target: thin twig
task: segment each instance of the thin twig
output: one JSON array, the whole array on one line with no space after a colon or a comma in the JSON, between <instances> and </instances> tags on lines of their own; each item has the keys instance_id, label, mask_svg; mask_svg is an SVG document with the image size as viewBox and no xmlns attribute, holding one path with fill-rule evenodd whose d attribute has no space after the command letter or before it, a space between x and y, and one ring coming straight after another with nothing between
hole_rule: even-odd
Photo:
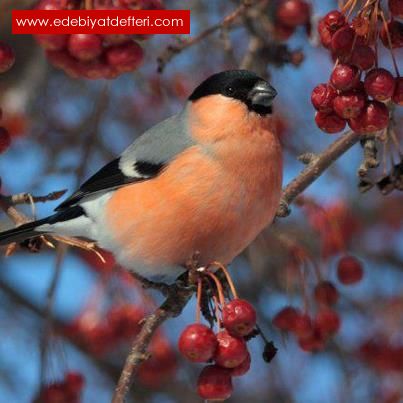
<instances>
[{"instance_id":1,"label":"thin twig","mask_svg":"<svg viewBox=\"0 0 403 403\"><path fill-rule=\"evenodd\" d=\"M35 196L28 193L22 193L9 196L3 196L8 200L10 204L14 205L35 203L40 203L38 202L44 203L48 201L53 201L57 200L65 194L67 190L65 189L59 191L55 191L43 196Z\"/></svg>"},{"instance_id":2,"label":"thin twig","mask_svg":"<svg viewBox=\"0 0 403 403\"><path fill-rule=\"evenodd\" d=\"M130 272L131 276L136 280L140 282L143 288L148 289L154 289L159 291L163 295L168 298L170 291L170 286L164 283L162 283L151 281L141 276L134 272Z\"/></svg>"},{"instance_id":3,"label":"thin twig","mask_svg":"<svg viewBox=\"0 0 403 403\"><path fill-rule=\"evenodd\" d=\"M209 27L197 35L188 39L181 40L180 42L174 45L169 45L162 53L157 59L158 67L158 72L162 73L167 64L177 55L186 49L190 48L192 46L197 44L212 34L219 30L223 28L228 28L233 25L240 16L246 12L251 5L252 1L248 0L243 0L240 6L236 8L233 12L228 15L220 22Z\"/></svg>"},{"instance_id":4,"label":"thin twig","mask_svg":"<svg viewBox=\"0 0 403 403\"><path fill-rule=\"evenodd\" d=\"M20 212L8 201L7 197L0 195L0 207L13 222L17 225L21 225L23 224L32 221L26 216Z\"/></svg>"}]
</instances>

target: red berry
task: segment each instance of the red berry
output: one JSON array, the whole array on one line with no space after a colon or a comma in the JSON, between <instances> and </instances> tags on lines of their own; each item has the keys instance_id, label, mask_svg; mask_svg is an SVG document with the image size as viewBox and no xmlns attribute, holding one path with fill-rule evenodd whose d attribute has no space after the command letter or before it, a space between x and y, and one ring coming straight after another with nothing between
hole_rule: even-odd
<instances>
[{"instance_id":1,"label":"red berry","mask_svg":"<svg viewBox=\"0 0 403 403\"><path fill-rule=\"evenodd\" d=\"M79 60L84 61L90 61L95 59L101 54L103 50L102 45L102 40L100 36L93 34L73 34L69 36L68 49L71 55Z\"/></svg>"},{"instance_id":2,"label":"red berry","mask_svg":"<svg viewBox=\"0 0 403 403\"><path fill-rule=\"evenodd\" d=\"M109 324L110 331L113 333L116 339L123 339L132 338L138 334L141 329L140 322L144 317L145 313L143 309L136 305L132 304L121 304L121 305L111 308L107 314L107 321Z\"/></svg>"},{"instance_id":3,"label":"red berry","mask_svg":"<svg viewBox=\"0 0 403 403\"><path fill-rule=\"evenodd\" d=\"M4 127L0 127L0 153L2 153L6 151L9 147L11 144L11 137L9 133Z\"/></svg>"},{"instance_id":4,"label":"red berry","mask_svg":"<svg viewBox=\"0 0 403 403\"><path fill-rule=\"evenodd\" d=\"M289 39L295 31L295 27L292 27L284 25L280 23L276 22L274 25L274 29L273 34L274 38L279 41L285 41Z\"/></svg>"},{"instance_id":5,"label":"red berry","mask_svg":"<svg viewBox=\"0 0 403 403\"><path fill-rule=\"evenodd\" d=\"M216 337L213 331L208 327L199 323L195 323L186 327L181 334L178 342L179 350L184 357L193 362L206 362L212 358L218 345Z\"/></svg>"},{"instance_id":6,"label":"red berry","mask_svg":"<svg viewBox=\"0 0 403 403\"><path fill-rule=\"evenodd\" d=\"M277 8L276 13L276 20L283 25L287 26L294 27L308 23L310 18L310 7L305 1L301 0L281 0Z\"/></svg>"},{"instance_id":7,"label":"red berry","mask_svg":"<svg viewBox=\"0 0 403 403\"><path fill-rule=\"evenodd\" d=\"M55 51L49 50L45 52L47 57L54 66L64 69L73 65L78 65L78 63L68 52L63 50L61 51Z\"/></svg>"},{"instance_id":8,"label":"red berry","mask_svg":"<svg viewBox=\"0 0 403 403\"><path fill-rule=\"evenodd\" d=\"M222 317L223 325L228 332L234 336L239 337L248 335L252 331L256 324L256 311L250 303L245 300L239 299L234 299L223 307Z\"/></svg>"},{"instance_id":9,"label":"red berry","mask_svg":"<svg viewBox=\"0 0 403 403\"><path fill-rule=\"evenodd\" d=\"M64 49L67 45L69 35L65 35L61 34L60 35L50 34L36 34L34 36L37 41L44 49L49 50L60 50ZM35 8L39 10L62 10L63 8L60 0L41 0Z\"/></svg>"},{"instance_id":10,"label":"red berry","mask_svg":"<svg viewBox=\"0 0 403 403\"><path fill-rule=\"evenodd\" d=\"M325 48L329 48L330 47L333 33L330 30L326 25L323 19L321 19L318 24L317 29L319 34L320 40L322 44Z\"/></svg>"},{"instance_id":11,"label":"red berry","mask_svg":"<svg viewBox=\"0 0 403 403\"><path fill-rule=\"evenodd\" d=\"M312 321L309 315L305 314L301 314L299 315L298 315L295 321L294 332L298 337L308 337L313 331L313 326Z\"/></svg>"},{"instance_id":12,"label":"red berry","mask_svg":"<svg viewBox=\"0 0 403 403\"><path fill-rule=\"evenodd\" d=\"M331 282L327 281L323 281L319 283L315 286L314 293L315 300L319 303L329 306L336 304L339 298L339 294L335 286Z\"/></svg>"},{"instance_id":13,"label":"red berry","mask_svg":"<svg viewBox=\"0 0 403 403\"><path fill-rule=\"evenodd\" d=\"M104 34L106 35L102 35L103 41L105 44L110 45L119 45L133 41L132 40L130 36L131 35L119 34Z\"/></svg>"},{"instance_id":14,"label":"red berry","mask_svg":"<svg viewBox=\"0 0 403 403\"><path fill-rule=\"evenodd\" d=\"M94 0L93 7L94 9L99 10L106 10L104 9L112 10L119 9L119 7L115 7L113 3L113 0ZM120 3L119 6L121 6Z\"/></svg>"},{"instance_id":15,"label":"red berry","mask_svg":"<svg viewBox=\"0 0 403 403\"><path fill-rule=\"evenodd\" d=\"M42 34L38 34L33 36L35 37L35 38L42 48L49 50L60 50L64 49L67 45L69 35L62 35Z\"/></svg>"},{"instance_id":16,"label":"red berry","mask_svg":"<svg viewBox=\"0 0 403 403\"><path fill-rule=\"evenodd\" d=\"M392 99L394 103L395 103L398 105L403 106L403 77L397 77L396 80L396 82L394 94Z\"/></svg>"},{"instance_id":17,"label":"red berry","mask_svg":"<svg viewBox=\"0 0 403 403\"><path fill-rule=\"evenodd\" d=\"M399 18L403 18L403 1L401 0L389 0L388 4L389 8L390 11L393 16Z\"/></svg>"},{"instance_id":18,"label":"red berry","mask_svg":"<svg viewBox=\"0 0 403 403\"><path fill-rule=\"evenodd\" d=\"M286 331L293 331L295 328L295 322L297 318L300 314L298 310L296 308L289 306L287 306L278 312L275 316L272 321L273 325L281 330Z\"/></svg>"},{"instance_id":19,"label":"red berry","mask_svg":"<svg viewBox=\"0 0 403 403\"><path fill-rule=\"evenodd\" d=\"M331 44L331 48L335 55L344 57L352 52L352 48L355 36L355 32L352 28L348 26L344 26L335 32L332 37Z\"/></svg>"},{"instance_id":20,"label":"red berry","mask_svg":"<svg viewBox=\"0 0 403 403\"><path fill-rule=\"evenodd\" d=\"M392 48L399 48L403 47L403 23L396 20L392 20L387 23L387 27L389 34ZM389 42L387 32L384 25L383 25L380 33L380 37L383 44L386 48L389 48Z\"/></svg>"},{"instance_id":21,"label":"red berry","mask_svg":"<svg viewBox=\"0 0 403 403\"><path fill-rule=\"evenodd\" d=\"M61 0L41 0L36 6L35 8L39 10L61 10L63 9Z\"/></svg>"},{"instance_id":22,"label":"red berry","mask_svg":"<svg viewBox=\"0 0 403 403\"><path fill-rule=\"evenodd\" d=\"M248 353L246 359L240 364L236 367L231 369L231 376L242 376L248 372L250 368L251 362L251 358L249 352Z\"/></svg>"},{"instance_id":23,"label":"red berry","mask_svg":"<svg viewBox=\"0 0 403 403\"><path fill-rule=\"evenodd\" d=\"M338 133L344 129L346 124L345 120L341 118L336 114L331 112L331 113L320 112L318 111L315 115L315 121L318 127L323 131L330 134Z\"/></svg>"},{"instance_id":24,"label":"red berry","mask_svg":"<svg viewBox=\"0 0 403 403\"><path fill-rule=\"evenodd\" d=\"M360 76L358 68L356 66L345 64L338 64L334 69L331 75L330 80L333 86L337 89L343 91L351 89L356 87L360 80Z\"/></svg>"},{"instance_id":25,"label":"red berry","mask_svg":"<svg viewBox=\"0 0 403 403\"><path fill-rule=\"evenodd\" d=\"M375 65L376 57L374 50L370 46L366 45L355 45L351 57L351 63L355 65L360 69L365 71L371 68Z\"/></svg>"},{"instance_id":26,"label":"red berry","mask_svg":"<svg viewBox=\"0 0 403 403\"><path fill-rule=\"evenodd\" d=\"M112 47L108 49L106 54L107 60L110 66L117 68L121 72L128 72L134 70L139 67L143 59L143 51L140 45L135 42L131 42L121 45Z\"/></svg>"},{"instance_id":27,"label":"red berry","mask_svg":"<svg viewBox=\"0 0 403 403\"><path fill-rule=\"evenodd\" d=\"M362 134L376 132L380 130L384 129L388 126L389 120L389 112L387 108L383 103L376 101L368 101L362 112L357 118L353 118L348 121L350 127L356 132Z\"/></svg>"},{"instance_id":28,"label":"red berry","mask_svg":"<svg viewBox=\"0 0 403 403\"><path fill-rule=\"evenodd\" d=\"M0 41L0 73L3 73L7 71L13 66L15 61L15 57L13 49L6 43L2 41Z\"/></svg>"},{"instance_id":29,"label":"red berry","mask_svg":"<svg viewBox=\"0 0 403 403\"><path fill-rule=\"evenodd\" d=\"M337 92L332 86L328 84L323 83L316 86L313 90L311 96L311 101L313 105L318 111L325 112L331 112L333 109L333 102L336 96L337 96Z\"/></svg>"},{"instance_id":30,"label":"red berry","mask_svg":"<svg viewBox=\"0 0 403 403\"><path fill-rule=\"evenodd\" d=\"M76 394L79 394L82 389L84 385L84 377L80 373L74 372L68 372L65 376L65 383L67 388L69 392Z\"/></svg>"},{"instance_id":31,"label":"red berry","mask_svg":"<svg viewBox=\"0 0 403 403\"><path fill-rule=\"evenodd\" d=\"M80 74L84 77L88 79L100 79L104 78L108 79L112 79L118 76L119 72L114 68L108 64L102 61L96 61L91 63L80 66Z\"/></svg>"},{"instance_id":32,"label":"red berry","mask_svg":"<svg viewBox=\"0 0 403 403\"><path fill-rule=\"evenodd\" d=\"M352 256L346 256L342 257L338 263L337 270L338 279L342 283L347 285L356 283L360 281L363 276L363 270L362 265L359 260Z\"/></svg>"},{"instance_id":33,"label":"red berry","mask_svg":"<svg viewBox=\"0 0 403 403\"><path fill-rule=\"evenodd\" d=\"M160 387L163 383L171 380L174 376L177 366L175 353L167 339L160 333L154 336L150 346L150 350L151 358L145 361L139 368L139 380L145 385L150 388L155 388Z\"/></svg>"},{"instance_id":34,"label":"red berry","mask_svg":"<svg viewBox=\"0 0 403 403\"><path fill-rule=\"evenodd\" d=\"M304 351L310 352L322 350L324 348L325 340L325 339L319 330L320 329L314 328L314 330L310 335L306 337L302 337L298 338L298 343L301 349Z\"/></svg>"},{"instance_id":35,"label":"red berry","mask_svg":"<svg viewBox=\"0 0 403 403\"><path fill-rule=\"evenodd\" d=\"M379 101L384 101L388 100L393 96L395 87L395 80L391 73L387 70L382 68L377 68L370 71L366 76L364 82L365 89L368 95Z\"/></svg>"},{"instance_id":36,"label":"red berry","mask_svg":"<svg viewBox=\"0 0 403 403\"><path fill-rule=\"evenodd\" d=\"M322 20L323 20L325 24L333 33L335 32L346 24L346 19L345 17L340 11L336 10L332 10L325 15Z\"/></svg>"},{"instance_id":37,"label":"red berry","mask_svg":"<svg viewBox=\"0 0 403 403\"><path fill-rule=\"evenodd\" d=\"M318 24L318 32L320 36L321 42L326 48L329 48L331 45L332 38L335 32L346 24L345 16L336 10L333 10L320 20Z\"/></svg>"},{"instance_id":38,"label":"red berry","mask_svg":"<svg viewBox=\"0 0 403 403\"><path fill-rule=\"evenodd\" d=\"M362 112L365 106L366 100L364 94L356 91L350 91L339 95L334 99L333 106L335 112L342 118L346 119L355 118L359 116Z\"/></svg>"},{"instance_id":39,"label":"red berry","mask_svg":"<svg viewBox=\"0 0 403 403\"><path fill-rule=\"evenodd\" d=\"M324 309L319 311L315 318L315 324L319 330L322 334L327 336L335 333L339 330L341 321L338 313L330 309Z\"/></svg>"},{"instance_id":40,"label":"red berry","mask_svg":"<svg viewBox=\"0 0 403 403\"><path fill-rule=\"evenodd\" d=\"M243 339L234 337L229 334L225 329L217 334L217 338L218 344L214 359L215 359L216 364L225 368L233 368L239 365L246 359L248 352L245 341Z\"/></svg>"},{"instance_id":41,"label":"red berry","mask_svg":"<svg viewBox=\"0 0 403 403\"><path fill-rule=\"evenodd\" d=\"M204 368L200 374L198 380L197 387L199 396L203 399L208 400L223 400L228 399L231 395L233 390L232 383L231 375L231 371L225 368L219 367L215 365L211 365Z\"/></svg>"}]
</instances>

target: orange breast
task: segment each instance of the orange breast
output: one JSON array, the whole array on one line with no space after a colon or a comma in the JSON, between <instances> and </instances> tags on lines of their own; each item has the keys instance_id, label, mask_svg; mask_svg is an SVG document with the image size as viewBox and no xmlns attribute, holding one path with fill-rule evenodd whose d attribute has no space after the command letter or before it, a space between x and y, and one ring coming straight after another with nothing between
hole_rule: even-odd
<instances>
[{"instance_id":1,"label":"orange breast","mask_svg":"<svg viewBox=\"0 0 403 403\"><path fill-rule=\"evenodd\" d=\"M223 138L217 142L206 140L213 128L202 122L205 111L201 108L192 114L195 120L190 122L194 136L201 144L190 148L179 156L157 177L151 180L123 187L117 190L108 202L106 213L107 224L111 229L114 243L126 260L140 261L151 266L182 264L196 252L200 252L202 265L216 259L227 264L248 245L273 218L278 204L281 189L282 171L281 153L279 143L268 127L257 115L243 114L241 119L217 128L223 131ZM233 132L232 137L227 137L228 131Z\"/></svg>"}]
</instances>

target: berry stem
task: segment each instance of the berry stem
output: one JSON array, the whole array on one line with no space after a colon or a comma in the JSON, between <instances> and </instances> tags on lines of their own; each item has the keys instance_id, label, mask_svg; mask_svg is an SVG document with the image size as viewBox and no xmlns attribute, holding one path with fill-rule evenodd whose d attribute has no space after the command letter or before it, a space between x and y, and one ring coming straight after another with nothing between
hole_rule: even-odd
<instances>
[{"instance_id":1,"label":"berry stem","mask_svg":"<svg viewBox=\"0 0 403 403\"><path fill-rule=\"evenodd\" d=\"M383 154L382 158L383 166L383 176L386 176L387 174L387 156L389 153L389 138L387 135L386 138L384 142L383 143Z\"/></svg>"},{"instance_id":2,"label":"berry stem","mask_svg":"<svg viewBox=\"0 0 403 403\"><path fill-rule=\"evenodd\" d=\"M347 10L350 9L349 11L349 15L351 13L352 9L349 8L353 7L354 9L355 5L355 0L348 0L341 9L341 12L345 15Z\"/></svg>"},{"instance_id":3,"label":"berry stem","mask_svg":"<svg viewBox=\"0 0 403 403\"><path fill-rule=\"evenodd\" d=\"M197 280L197 297L196 316L196 322L199 323L200 321L201 302L202 294L202 279L199 275L199 277Z\"/></svg>"},{"instance_id":4,"label":"berry stem","mask_svg":"<svg viewBox=\"0 0 403 403\"><path fill-rule=\"evenodd\" d=\"M226 267L222 264L219 262L215 261L211 264L217 266L218 268L222 270L230 287L232 293L234 297L234 298L238 298L237 292L235 286L229 273Z\"/></svg>"},{"instance_id":5,"label":"berry stem","mask_svg":"<svg viewBox=\"0 0 403 403\"><path fill-rule=\"evenodd\" d=\"M346 19L348 20L353 12L356 6L357 2L357 0L353 0L351 3L350 7L349 5L349 10L346 15Z\"/></svg>"},{"instance_id":6,"label":"berry stem","mask_svg":"<svg viewBox=\"0 0 403 403\"><path fill-rule=\"evenodd\" d=\"M388 129L388 133L389 133L392 140L398 152L400 158L402 159L403 155L403 153L397 137L395 130L393 126L390 126Z\"/></svg>"},{"instance_id":7,"label":"berry stem","mask_svg":"<svg viewBox=\"0 0 403 403\"><path fill-rule=\"evenodd\" d=\"M213 299L214 305L215 314L217 322L218 329L221 329L222 326L221 321L220 315L220 311L219 307L220 303L215 295L213 295Z\"/></svg>"},{"instance_id":8,"label":"berry stem","mask_svg":"<svg viewBox=\"0 0 403 403\"><path fill-rule=\"evenodd\" d=\"M217 290L219 301L219 302L223 307L225 304L225 300L222 286L220 282L216 276L212 273L208 271L204 272L211 278L212 278L215 283Z\"/></svg>"},{"instance_id":9,"label":"berry stem","mask_svg":"<svg viewBox=\"0 0 403 403\"><path fill-rule=\"evenodd\" d=\"M257 324L256 323L256 328L258 332L259 335L265 343L269 343L270 342L264 334L259 325Z\"/></svg>"},{"instance_id":10,"label":"berry stem","mask_svg":"<svg viewBox=\"0 0 403 403\"><path fill-rule=\"evenodd\" d=\"M400 77L400 74L396 60L395 54L393 48L389 30L388 27L384 14L382 10L379 12L380 17L381 15L382 20L385 30L387 37L389 48L390 54L391 52L392 61L394 66L395 72L397 77Z\"/></svg>"}]
</instances>

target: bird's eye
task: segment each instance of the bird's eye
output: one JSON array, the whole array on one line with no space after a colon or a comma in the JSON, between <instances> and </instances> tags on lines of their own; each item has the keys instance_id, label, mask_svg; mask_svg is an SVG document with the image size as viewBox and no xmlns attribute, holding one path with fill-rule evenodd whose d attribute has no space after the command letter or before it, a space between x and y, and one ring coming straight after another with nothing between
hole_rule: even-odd
<instances>
[{"instance_id":1,"label":"bird's eye","mask_svg":"<svg viewBox=\"0 0 403 403\"><path fill-rule=\"evenodd\" d=\"M226 94L229 95L233 95L235 91L233 87L230 86L226 88Z\"/></svg>"}]
</instances>

